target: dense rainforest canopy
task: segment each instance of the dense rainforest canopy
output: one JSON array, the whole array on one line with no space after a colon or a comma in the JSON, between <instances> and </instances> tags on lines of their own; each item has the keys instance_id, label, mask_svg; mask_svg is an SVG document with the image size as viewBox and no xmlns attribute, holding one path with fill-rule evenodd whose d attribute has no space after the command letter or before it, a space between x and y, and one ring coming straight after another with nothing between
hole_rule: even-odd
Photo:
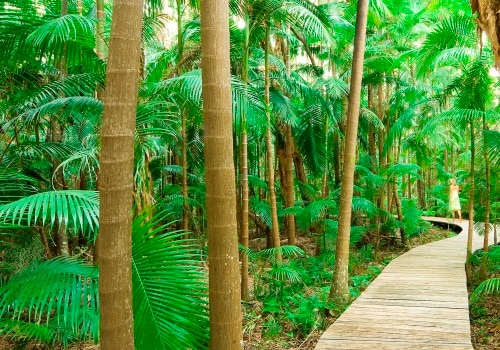
<instances>
[{"instance_id":1,"label":"dense rainforest canopy","mask_svg":"<svg viewBox=\"0 0 500 350\"><path fill-rule=\"evenodd\" d=\"M206 104L212 106L229 96L205 93L208 71L218 72L211 79L225 76L224 60L203 63L212 44L206 44L200 2L145 0L140 23L125 10L111 20L122 1L54 0L0 0L0 334L19 341L36 341L53 346L85 341L99 343L100 306L106 301L128 297L119 290L99 295L98 276L116 286L122 275L98 271L99 262L123 254L121 241L97 234L120 224L114 216L126 219L132 231L130 265L134 340L136 349L207 349L210 337L208 275L215 265L207 266L208 255L226 243L228 234L210 237L207 219L225 200L211 201L214 187L235 188L233 207L240 253L232 257L242 276L220 274L220 288L237 287L243 301L263 303L258 317L280 312L303 338L313 328L325 309L342 309L341 299L328 298L339 230L342 177L353 58L357 1L259 0L229 0L229 57L232 133L220 149L207 146ZM463 217L488 224L500 222L500 133L497 32L490 24L496 1L436 0L373 0L369 2L360 98L349 243L369 255L386 243L402 245L426 228L421 215L449 217L448 188L451 177L460 185ZM113 51L113 28L121 21L123 31L136 25L137 47ZM208 177L206 159L226 155L230 148L231 176ZM133 174L110 172L113 163L129 156ZM102 120L128 103L134 119ZM316 241L315 256L306 255L299 239L306 237ZM130 149L116 143L125 133L132 122ZM130 197L112 197L124 181L129 183ZM305 309L318 311L313 317L299 318ZM109 134L106 127L123 127L123 133ZM114 206L131 201L130 208L124 212ZM267 320L267 329L281 329L275 321ZM257 317L244 307L242 318ZM313 275L320 288L300 289L312 285ZM111 100L112 93L124 96L123 100ZM133 40L134 33L114 40ZM215 220L225 221L224 210ZM257 249L251 242L266 242Z\"/></svg>"}]
</instances>

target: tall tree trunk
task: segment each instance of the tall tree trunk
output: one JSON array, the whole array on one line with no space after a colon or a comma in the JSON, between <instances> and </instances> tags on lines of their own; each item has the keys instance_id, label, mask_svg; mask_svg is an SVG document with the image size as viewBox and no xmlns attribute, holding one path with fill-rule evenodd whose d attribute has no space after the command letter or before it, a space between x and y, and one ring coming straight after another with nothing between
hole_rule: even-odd
<instances>
[{"instance_id":1,"label":"tall tree trunk","mask_svg":"<svg viewBox=\"0 0 500 350\"><path fill-rule=\"evenodd\" d=\"M349 299L348 276L349 249L352 207L355 159L356 155L357 135L359 115L362 77L363 73L363 63L365 47L367 15L368 9L368 0L359 0L357 6L357 16L352 68L352 74L350 86L350 96L348 108L348 112L344 159L344 167L342 178L339 217L338 237L336 246L335 265L334 273L329 297L344 303Z\"/></svg>"},{"instance_id":2,"label":"tall tree trunk","mask_svg":"<svg viewBox=\"0 0 500 350\"><path fill-rule=\"evenodd\" d=\"M105 53L104 29L105 19L104 4L104 0L96 0L96 15L97 19L96 28L96 54L99 59L104 60L106 56Z\"/></svg>"},{"instance_id":3,"label":"tall tree trunk","mask_svg":"<svg viewBox=\"0 0 500 350\"><path fill-rule=\"evenodd\" d=\"M241 149L241 164L240 175L241 197L241 220L240 243L247 249L249 245L249 196L248 173L248 145L247 122L246 109L242 118L242 122ZM248 71L249 47L249 21L248 14L245 13L245 35L243 51L243 60L242 79L245 84L245 100L247 97ZM249 273L248 269L249 265L249 258L247 252L242 252L241 257L241 292L242 300L246 301L249 300Z\"/></svg>"},{"instance_id":4,"label":"tall tree trunk","mask_svg":"<svg viewBox=\"0 0 500 350\"><path fill-rule=\"evenodd\" d=\"M293 161L296 171L296 175L299 182L299 188L302 199L305 203L309 203L313 200L307 191L307 179L302 158L301 154L297 150L294 146L293 157Z\"/></svg>"},{"instance_id":5,"label":"tall tree trunk","mask_svg":"<svg viewBox=\"0 0 500 350\"><path fill-rule=\"evenodd\" d=\"M400 198L398 192L398 187L396 183L395 182L392 188L393 188L394 201L395 201L397 212L397 216L399 221L403 221L402 207ZM403 228L401 228L400 231L400 236L402 245L406 246L407 244L407 238Z\"/></svg>"},{"instance_id":6,"label":"tall tree trunk","mask_svg":"<svg viewBox=\"0 0 500 350\"><path fill-rule=\"evenodd\" d=\"M187 144L186 121L187 117L185 111L181 111L181 139L182 159L182 187L183 207L182 224L182 228L186 235L189 229L189 215L188 192L187 169Z\"/></svg>"},{"instance_id":7,"label":"tall tree trunk","mask_svg":"<svg viewBox=\"0 0 500 350\"><path fill-rule=\"evenodd\" d=\"M339 131L334 131L333 140L333 166L334 168L335 186L336 189L339 185L341 180L341 169L340 152L341 154L340 148Z\"/></svg>"},{"instance_id":8,"label":"tall tree trunk","mask_svg":"<svg viewBox=\"0 0 500 350\"><path fill-rule=\"evenodd\" d=\"M285 187L285 204L287 208L293 207L295 204L294 181L293 168L293 147L294 143L291 125L285 123L285 160L284 167L285 177L282 181L286 182ZM296 235L295 214L289 213L286 217L286 233L289 246L290 245L296 245ZM283 40L283 44L282 46L285 65L287 74L290 75L290 49L286 40Z\"/></svg>"},{"instance_id":9,"label":"tall tree trunk","mask_svg":"<svg viewBox=\"0 0 500 350\"><path fill-rule=\"evenodd\" d=\"M58 245L57 246L59 255L65 256L69 256L69 251L68 234L64 220L63 220L54 225L57 232ZM60 163L59 159L53 159L53 168L55 172L54 177L55 181L54 185L55 189L66 189L63 172L63 168L59 167ZM52 141L56 143L61 143L63 140L63 127L58 121L56 117L52 117L50 122L52 137ZM66 45L64 45L60 59L58 64L60 73L59 77L62 81L68 77L68 72L66 58ZM61 0L61 17L68 16L68 0ZM60 96L64 96L61 90Z\"/></svg>"},{"instance_id":10,"label":"tall tree trunk","mask_svg":"<svg viewBox=\"0 0 500 350\"><path fill-rule=\"evenodd\" d=\"M475 133L474 122L472 119L470 122L470 150L471 154L470 175L469 209L469 223L468 232L467 249L466 270L466 274L468 283L472 283L472 268L471 261L473 240L474 230L474 199L475 183L474 179L475 175Z\"/></svg>"},{"instance_id":11,"label":"tall tree trunk","mask_svg":"<svg viewBox=\"0 0 500 350\"><path fill-rule=\"evenodd\" d=\"M489 156L487 151L485 147L484 151L485 171L485 178L486 190L484 194L485 196L484 228L483 249L486 253L489 249L490 219L491 202L490 193L491 188L490 165ZM483 254L483 258L481 269L481 274L484 280L486 278L487 262L487 254ZM488 128L485 114L483 114L483 119L482 123L484 133Z\"/></svg>"},{"instance_id":12,"label":"tall tree trunk","mask_svg":"<svg viewBox=\"0 0 500 350\"><path fill-rule=\"evenodd\" d=\"M269 196L271 215L271 235L273 243L273 247L278 248L280 247L280 239L275 190L274 186L275 186L274 166L271 127L270 94L270 79L269 72L270 74L269 63L270 39L270 25L268 20L266 24L265 39L265 92L266 114L266 122L267 126L266 135L267 161ZM276 256L279 261L281 260L281 254L278 249Z\"/></svg>"},{"instance_id":13,"label":"tall tree trunk","mask_svg":"<svg viewBox=\"0 0 500 350\"><path fill-rule=\"evenodd\" d=\"M209 348L213 350L241 349L243 345L240 282L236 213L236 205L235 174L233 153L232 100L230 79L229 40L229 7L228 2L213 0L203 0L201 4L201 26L202 80L204 129L206 176L206 199L208 230L209 290L210 340Z\"/></svg>"},{"instance_id":14,"label":"tall tree trunk","mask_svg":"<svg viewBox=\"0 0 500 350\"><path fill-rule=\"evenodd\" d=\"M143 1L114 0L111 34L109 46L109 56L107 70L102 131L99 187L100 195L99 242L99 256L98 261L100 272L99 294L101 315L100 322L101 350L134 349L132 297L131 252L133 181L134 139L138 84L140 72L140 52L142 28Z\"/></svg>"}]
</instances>

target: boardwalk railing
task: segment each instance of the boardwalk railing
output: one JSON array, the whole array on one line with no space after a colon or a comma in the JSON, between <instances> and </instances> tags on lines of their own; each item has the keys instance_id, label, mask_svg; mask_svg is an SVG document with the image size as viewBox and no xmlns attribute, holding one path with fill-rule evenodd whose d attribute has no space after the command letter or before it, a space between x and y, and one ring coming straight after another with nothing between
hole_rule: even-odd
<instances>
[{"instance_id":1,"label":"boardwalk railing","mask_svg":"<svg viewBox=\"0 0 500 350\"><path fill-rule=\"evenodd\" d=\"M317 350L334 349L338 350L357 349L451 349L455 350L472 349L465 270L468 221L464 220L460 224L456 219L454 223L463 229L457 236L417 247L393 260L370 285L330 327L323 333L316 347ZM475 234L473 248L477 249L482 247L483 238ZM430 221L447 223L451 220L436 218L426 218Z\"/></svg>"}]
</instances>

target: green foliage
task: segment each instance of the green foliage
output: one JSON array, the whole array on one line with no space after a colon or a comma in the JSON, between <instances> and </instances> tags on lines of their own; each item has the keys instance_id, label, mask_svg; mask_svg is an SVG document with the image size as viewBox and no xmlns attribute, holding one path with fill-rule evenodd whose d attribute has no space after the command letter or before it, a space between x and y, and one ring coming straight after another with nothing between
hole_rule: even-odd
<instances>
[{"instance_id":1,"label":"green foliage","mask_svg":"<svg viewBox=\"0 0 500 350\"><path fill-rule=\"evenodd\" d=\"M423 232L430 226L428 222L421 219L422 214L423 214L422 210L418 209L417 204L414 202L416 201L404 199L402 203L403 221L404 233L409 237L416 235Z\"/></svg>"},{"instance_id":2,"label":"green foliage","mask_svg":"<svg viewBox=\"0 0 500 350\"><path fill-rule=\"evenodd\" d=\"M474 291L474 296L484 295L491 294L500 294L500 278L492 278L487 280L486 280L479 284Z\"/></svg>"},{"instance_id":3,"label":"green foliage","mask_svg":"<svg viewBox=\"0 0 500 350\"><path fill-rule=\"evenodd\" d=\"M206 348L208 341L208 332L204 331L208 329L207 282L200 260L200 253L196 247L195 241L183 238L184 232L168 231L167 226L161 223L162 218L158 216L147 219L148 215L145 213L140 215L134 220L133 229L133 257L132 261L135 339L135 345L137 349L163 349L167 348L188 349L199 349Z\"/></svg>"},{"instance_id":4,"label":"green foliage","mask_svg":"<svg viewBox=\"0 0 500 350\"><path fill-rule=\"evenodd\" d=\"M13 274L25 269L29 266L43 258L44 248L40 239L40 234L36 229L22 226L0 224L0 249L3 253L0 260L0 280L6 279Z\"/></svg>"},{"instance_id":5,"label":"green foliage","mask_svg":"<svg viewBox=\"0 0 500 350\"><path fill-rule=\"evenodd\" d=\"M98 339L98 322L99 318L97 282L98 278L97 268L86 265L82 262L74 259L61 257L42 262L37 262L10 277L7 283L0 288L0 333L15 339L27 339L40 341L49 345L62 344L66 346L72 341Z\"/></svg>"},{"instance_id":6,"label":"green foliage","mask_svg":"<svg viewBox=\"0 0 500 350\"><path fill-rule=\"evenodd\" d=\"M94 241L98 225L98 216L99 210L98 193L94 191L67 190L63 191L51 191L39 193L25 197L14 202L8 203L0 206L0 220L14 224L22 224L28 226L40 224L53 226L57 223L64 223L67 229L71 228L79 232L86 233L91 240Z\"/></svg>"},{"instance_id":7,"label":"green foliage","mask_svg":"<svg viewBox=\"0 0 500 350\"><path fill-rule=\"evenodd\" d=\"M160 224L161 217L155 216L147 221L147 214L141 214L133 222L133 280L135 339L137 349L164 349L168 347L201 349L207 347L208 333L199 330L208 328L207 293L207 282L200 260L200 254L194 241L182 238L183 233L166 231L166 225ZM99 313L97 282L98 278L97 268L74 258L57 258L47 261L36 261L26 268L10 269L14 272L0 288L0 333L16 340L36 340L51 346L58 344L67 345L71 342L83 340L98 341ZM31 233L26 228L3 227L4 231L8 229L12 232L1 235L3 246L12 242L24 233ZM4 274L9 272L6 263L12 259L7 253L4 257ZM20 257L17 266L23 261Z\"/></svg>"}]
</instances>

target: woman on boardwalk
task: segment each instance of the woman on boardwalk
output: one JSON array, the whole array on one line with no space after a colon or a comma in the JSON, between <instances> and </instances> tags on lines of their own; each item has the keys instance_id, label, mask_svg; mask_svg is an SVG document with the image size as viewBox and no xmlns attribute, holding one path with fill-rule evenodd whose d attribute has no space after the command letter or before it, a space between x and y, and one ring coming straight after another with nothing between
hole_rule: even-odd
<instances>
[{"instance_id":1,"label":"woman on boardwalk","mask_svg":"<svg viewBox=\"0 0 500 350\"><path fill-rule=\"evenodd\" d=\"M460 223L462 221L461 214L461 209L459 195L459 187L456 182L455 178L451 179L449 198L449 205L451 212L452 210L453 218L454 221L455 217L455 212L457 212Z\"/></svg>"}]
</instances>

